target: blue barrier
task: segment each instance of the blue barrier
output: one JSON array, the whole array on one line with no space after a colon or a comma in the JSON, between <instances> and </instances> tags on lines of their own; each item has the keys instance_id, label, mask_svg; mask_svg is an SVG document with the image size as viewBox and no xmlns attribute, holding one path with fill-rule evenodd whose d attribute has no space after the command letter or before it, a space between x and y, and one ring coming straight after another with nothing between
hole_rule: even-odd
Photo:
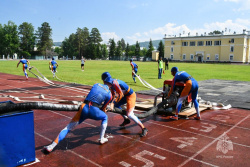
<instances>
[{"instance_id":1,"label":"blue barrier","mask_svg":"<svg viewBox=\"0 0 250 167\"><path fill-rule=\"evenodd\" d=\"M34 118L33 111L15 111L17 112L1 113L0 114L0 166L5 166L9 167L22 165L30 162L35 161L35 149L34 126ZM10 101L6 101L4 102L0 102L0 106L6 105L6 103L14 103Z\"/></svg>"}]
</instances>

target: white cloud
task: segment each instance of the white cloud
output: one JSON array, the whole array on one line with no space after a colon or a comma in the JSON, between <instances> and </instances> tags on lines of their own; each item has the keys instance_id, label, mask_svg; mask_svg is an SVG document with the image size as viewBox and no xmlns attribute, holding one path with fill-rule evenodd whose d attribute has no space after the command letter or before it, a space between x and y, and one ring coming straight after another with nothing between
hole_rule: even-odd
<instances>
[{"instance_id":1,"label":"white cloud","mask_svg":"<svg viewBox=\"0 0 250 167\"><path fill-rule=\"evenodd\" d=\"M103 43L108 43L109 41L109 39L115 39L113 40L117 41L121 39L115 32L103 32L105 33L101 33L102 39L103 39Z\"/></svg>"},{"instance_id":2,"label":"white cloud","mask_svg":"<svg viewBox=\"0 0 250 167\"><path fill-rule=\"evenodd\" d=\"M227 20L223 22L217 22L207 23L203 24L203 26L196 29L192 29L190 28L186 25L185 24L181 25L177 25L173 23L169 23L162 27L160 27L150 30L146 32L138 32L132 35L125 38L125 41L127 41L131 44L135 44L137 40L138 41L140 42L149 41L150 39L155 40L163 39L165 35L169 36L175 36L173 35L179 36L180 32L182 37L183 36L187 36L189 32L191 36L193 36L197 34L195 33L202 34L212 32L215 30L224 31L226 27L227 28L227 32L233 33L234 31L238 34L243 32L243 29L250 30L250 19L236 19L235 21L231 20Z\"/></svg>"}]
</instances>

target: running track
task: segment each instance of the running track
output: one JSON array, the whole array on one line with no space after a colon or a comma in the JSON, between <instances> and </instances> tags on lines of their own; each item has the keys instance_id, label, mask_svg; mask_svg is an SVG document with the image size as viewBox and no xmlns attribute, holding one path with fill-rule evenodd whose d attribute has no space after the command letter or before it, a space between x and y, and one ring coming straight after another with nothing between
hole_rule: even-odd
<instances>
[{"instance_id":1,"label":"running track","mask_svg":"<svg viewBox=\"0 0 250 167\"><path fill-rule=\"evenodd\" d=\"M181 119L177 121L169 120L169 117L158 115L154 115L142 120L142 121L149 131L148 135L143 138L139 138L140 128L133 123L129 124L125 129L118 129L123 120L121 116L113 113L108 113L109 118L108 127L106 133L109 137L109 142L100 146L98 142L100 121L87 120L78 126L61 142L51 154L45 156L42 152L43 146L48 145L68 123L75 113L62 111L34 110L35 148L37 162L28 165L33 167L56 166L86 166L91 167L98 166L128 167L177 166L250 166L250 111L236 108L227 110L209 110L201 113L202 120L198 121L191 118L189 120ZM84 97L89 92L90 86L74 85L67 83L55 82L72 87L56 87L48 85L35 78L30 78L27 82L24 77L0 73L1 77L0 82L0 101L10 100L16 103L28 101L43 101L56 103L62 101L83 101ZM40 94L44 95L45 99L39 99ZM137 96L145 98L145 95L136 94ZM13 97L18 97L20 101L16 101ZM154 98L149 96L146 98Z\"/></svg>"}]
</instances>

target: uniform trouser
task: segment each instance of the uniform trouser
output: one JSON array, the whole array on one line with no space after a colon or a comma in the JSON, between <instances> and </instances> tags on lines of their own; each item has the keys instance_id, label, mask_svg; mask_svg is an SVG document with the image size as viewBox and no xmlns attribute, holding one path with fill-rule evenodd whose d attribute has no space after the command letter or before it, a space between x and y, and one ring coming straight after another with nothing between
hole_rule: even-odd
<instances>
[{"instance_id":1,"label":"uniform trouser","mask_svg":"<svg viewBox=\"0 0 250 167\"><path fill-rule=\"evenodd\" d=\"M84 103L76 114L72 119L70 123L62 130L54 141L56 143L58 143L65 138L68 133L77 125L83 122L84 120L90 118L88 119L98 120L102 120L102 122L101 124L104 129L102 129L100 138L104 137L104 135L107 125L108 117L105 112L104 112L97 107L91 106L85 104Z\"/></svg>"},{"instance_id":2,"label":"uniform trouser","mask_svg":"<svg viewBox=\"0 0 250 167\"><path fill-rule=\"evenodd\" d=\"M197 100L198 90L199 87L197 81L193 79L191 79L185 82L186 85L183 90L178 100L177 105L176 115L178 115L179 111L181 110L182 104L182 103L191 92L192 94L192 103L193 101L198 117L199 115L199 104Z\"/></svg>"},{"instance_id":3,"label":"uniform trouser","mask_svg":"<svg viewBox=\"0 0 250 167\"><path fill-rule=\"evenodd\" d=\"M162 73L163 69L161 68L159 68L158 71L158 79L161 79L162 77Z\"/></svg>"},{"instance_id":4,"label":"uniform trouser","mask_svg":"<svg viewBox=\"0 0 250 167\"><path fill-rule=\"evenodd\" d=\"M140 124L142 124L140 120L139 121L138 117L135 116L133 111L134 111L136 99L136 95L134 91L131 95L125 95L117 104L116 102L114 106L121 109L121 106L125 104L127 104L127 106L126 113L128 117L141 126L143 126Z\"/></svg>"},{"instance_id":5,"label":"uniform trouser","mask_svg":"<svg viewBox=\"0 0 250 167\"><path fill-rule=\"evenodd\" d=\"M26 70L28 66L27 64L23 64L23 71L25 76L28 77Z\"/></svg>"}]
</instances>

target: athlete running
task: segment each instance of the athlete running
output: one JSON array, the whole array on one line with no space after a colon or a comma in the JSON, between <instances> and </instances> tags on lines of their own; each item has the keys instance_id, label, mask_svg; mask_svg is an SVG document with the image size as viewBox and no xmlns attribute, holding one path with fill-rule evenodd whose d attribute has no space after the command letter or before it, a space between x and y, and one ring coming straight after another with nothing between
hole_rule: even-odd
<instances>
[{"instance_id":1,"label":"athlete running","mask_svg":"<svg viewBox=\"0 0 250 167\"><path fill-rule=\"evenodd\" d=\"M111 109L113 109L113 107L121 108L122 105L127 104L126 113L126 115L123 115L124 119L124 121L120 126L124 127L126 125L130 123L130 121L128 118L132 119L133 121L139 125L142 130L142 133L139 135L142 137L146 136L148 132L148 131L144 126L137 116L134 115L134 111L136 100L136 95L135 93L124 81L116 79L111 78L111 77L110 73L106 72L105 71L102 75L102 79L105 85L107 85L110 87L111 87L112 96L115 97L115 93L117 93L117 98L114 98L112 102L114 103L114 106L111 105Z\"/></svg>"},{"instance_id":2,"label":"athlete running","mask_svg":"<svg viewBox=\"0 0 250 167\"><path fill-rule=\"evenodd\" d=\"M134 63L132 57L130 60L130 64L132 68L132 77L135 83L136 83L135 77L136 77L135 73L136 75L138 71L138 67L136 63Z\"/></svg>"},{"instance_id":3,"label":"athlete running","mask_svg":"<svg viewBox=\"0 0 250 167\"><path fill-rule=\"evenodd\" d=\"M53 79L55 76L56 69L58 66L58 64L54 59L53 57L52 59L49 63L49 67L53 74Z\"/></svg>"},{"instance_id":4,"label":"athlete running","mask_svg":"<svg viewBox=\"0 0 250 167\"><path fill-rule=\"evenodd\" d=\"M20 63L24 64L23 65L23 71L25 75L27 81L28 79L28 75L26 71L28 66L27 64L31 65L30 64L30 62L23 57L22 58L17 64L17 69Z\"/></svg>"},{"instance_id":5,"label":"athlete running","mask_svg":"<svg viewBox=\"0 0 250 167\"><path fill-rule=\"evenodd\" d=\"M174 76L171 88L168 94L168 98L171 95L175 87L175 83L178 82L184 82L186 85L181 93L176 106L176 112L175 116L171 116L170 119L178 120L178 114L181 109L183 101L185 100L190 93L192 93L192 101L194 104L197 114L198 115L194 118L197 120L200 120L201 118L199 110L199 103L197 102L198 88L199 88L198 83L193 77L186 72L184 71L178 71L178 69L177 67L173 67L171 70L171 74Z\"/></svg>"},{"instance_id":6,"label":"athlete running","mask_svg":"<svg viewBox=\"0 0 250 167\"><path fill-rule=\"evenodd\" d=\"M54 141L49 145L44 147L46 152L44 153L50 153L60 141L62 141L71 130L75 127L81 123L86 119L101 120L101 129L99 143L102 144L108 142L108 139L104 137L106 129L108 122L108 117L105 112L106 112L106 108L109 103L110 103L112 99L112 95L107 85L105 85L97 83L98 84L94 84L92 88L86 98L84 102L81 106L79 110L68 125L62 130Z\"/></svg>"}]
</instances>

